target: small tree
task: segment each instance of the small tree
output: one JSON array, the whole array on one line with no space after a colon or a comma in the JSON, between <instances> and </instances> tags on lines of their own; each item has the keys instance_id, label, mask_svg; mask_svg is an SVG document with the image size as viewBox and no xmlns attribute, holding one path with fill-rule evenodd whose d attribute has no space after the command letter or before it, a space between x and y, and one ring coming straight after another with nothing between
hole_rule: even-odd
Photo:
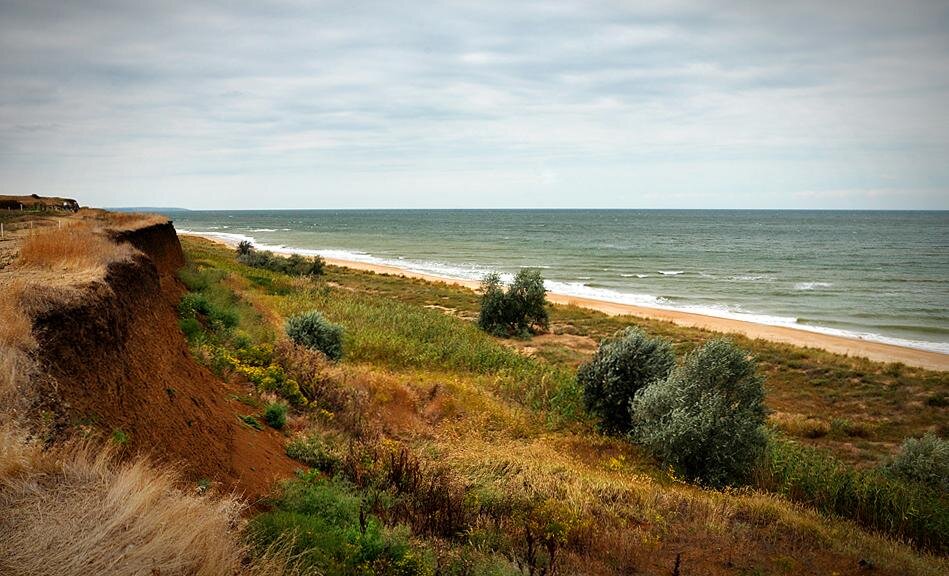
<instances>
[{"instance_id":1,"label":"small tree","mask_svg":"<svg viewBox=\"0 0 949 576\"><path fill-rule=\"evenodd\" d=\"M548 329L548 314L546 308L546 292L543 279L539 271L535 269L521 269L515 277L509 289L505 292L499 275L495 273L487 274L482 282L482 300L478 323L483 330L499 336L526 335L532 331L539 331Z\"/></svg>"},{"instance_id":2,"label":"small tree","mask_svg":"<svg viewBox=\"0 0 949 576\"><path fill-rule=\"evenodd\" d=\"M310 311L292 317L287 320L285 328L287 334L291 340L301 345L321 351L330 359L337 360L342 357L342 338L343 330L341 326L332 323L327 320L317 311Z\"/></svg>"},{"instance_id":3,"label":"small tree","mask_svg":"<svg viewBox=\"0 0 949 576\"><path fill-rule=\"evenodd\" d=\"M602 343L591 360L581 366L578 371L577 380L583 389L585 405L589 411L599 416L603 429L609 433L627 433L631 428L630 404L637 392L649 384L666 377L676 362L670 342L661 338L651 338L637 328L630 327Z\"/></svg>"},{"instance_id":4,"label":"small tree","mask_svg":"<svg viewBox=\"0 0 949 576\"><path fill-rule=\"evenodd\" d=\"M538 269L525 268L520 270L516 275L506 295L511 316L510 320L515 330L519 333L529 329L547 330L549 320L546 305L546 291L543 278Z\"/></svg>"},{"instance_id":5,"label":"small tree","mask_svg":"<svg viewBox=\"0 0 949 576\"><path fill-rule=\"evenodd\" d=\"M746 480L766 445L763 379L756 374L756 365L745 352L727 340L712 340L688 355L682 365L674 369L668 378L649 385L636 395L632 407L634 425L633 436L663 462L669 465L686 478L716 487L740 483Z\"/></svg>"},{"instance_id":6,"label":"small tree","mask_svg":"<svg viewBox=\"0 0 949 576\"><path fill-rule=\"evenodd\" d=\"M236 249L237 255L240 256L246 255L253 250L253 246L251 242L247 240L243 240L238 243Z\"/></svg>"},{"instance_id":7,"label":"small tree","mask_svg":"<svg viewBox=\"0 0 949 576\"><path fill-rule=\"evenodd\" d=\"M927 485L944 493L949 492L949 441L940 438L930 432L919 438L909 438L904 441L899 452L886 466L886 471L899 478Z\"/></svg>"},{"instance_id":8,"label":"small tree","mask_svg":"<svg viewBox=\"0 0 949 576\"><path fill-rule=\"evenodd\" d=\"M506 335L507 329L507 319L509 315L507 308L507 301L500 277L497 273L489 273L482 281L482 298L478 321L479 327L483 330L496 335Z\"/></svg>"}]
</instances>

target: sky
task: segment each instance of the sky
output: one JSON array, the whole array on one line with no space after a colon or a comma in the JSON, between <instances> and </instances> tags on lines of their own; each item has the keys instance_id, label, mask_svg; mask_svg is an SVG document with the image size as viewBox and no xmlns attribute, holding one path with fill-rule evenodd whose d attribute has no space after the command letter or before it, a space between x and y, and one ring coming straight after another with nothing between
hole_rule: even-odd
<instances>
[{"instance_id":1,"label":"sky","mask_svg":"<svg viewBox=\"0 0 949 576\"><path fill-rule=\"evenodd\" d=\"M949 209L949 1L915 1L683 2L519 1L424 2L104 1L62 2L0 0L0 194L62 195L96 206L175 206L198 209L325 208L750 208Z\"/></svg>"}]
</instances>

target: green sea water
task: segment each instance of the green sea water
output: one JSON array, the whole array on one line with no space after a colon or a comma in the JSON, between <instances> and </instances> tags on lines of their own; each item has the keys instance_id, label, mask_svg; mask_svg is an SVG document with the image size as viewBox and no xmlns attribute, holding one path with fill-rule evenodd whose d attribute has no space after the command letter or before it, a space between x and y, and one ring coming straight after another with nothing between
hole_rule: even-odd
<instances>
[{"instance_id":1,"label":"green sea water","mask_svg":"<svg viewBox=\"0 0 949 576\"><path fill-rule=\"evenodd\" d=\"M949 212L645 210L347 210L343 211L202 211L170 213L178 229L237 239L248 239L265 248L398 266L404 269L460 279L478 279L490 270L510 275L522 267L541 267L550 291L640 305L681 310L885 342L949 353Z\"/></svg>"}]
</instances>

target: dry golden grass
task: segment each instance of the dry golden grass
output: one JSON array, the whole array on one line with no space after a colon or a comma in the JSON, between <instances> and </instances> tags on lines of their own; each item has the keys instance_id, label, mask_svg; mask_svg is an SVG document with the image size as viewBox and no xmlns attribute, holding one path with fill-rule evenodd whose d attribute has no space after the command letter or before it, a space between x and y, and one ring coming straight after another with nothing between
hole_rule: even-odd
<instances>
[{"instance_id":1,"label":"dry golden grass","mask_svg":"<svg viewBox=\"0 0 949 576\"><path fill-rule=\"evenodd\" d=\"M161 215L145 213L111 212L101 209L83 208L76 213L76 218L89 222L96 222L109 232L119 232L139 229L153 225L169 223L169 218Z\"/></svg>"},{"instance_id":2,"label":"dry golden grass","mask_svg":"<svg viewBox=\"0 0 949 576\"><path fill-rule=\"evenodd\" d=\"M771 425L786 433L791 436L802 438L819 438L825 436L831 432L831 424L825 420L815 417L794 413L776 412L770 416L768 420Z\"/></svg>"},{"instance_id":3,"label":"dry golden grass","mask_svg":"<svg viewBox=\"0 0 949 576\"><path fill-rule=\"evenodd\" d=\"M76 272L94 269L102 269L111 263L128 259L134 250L128 245L114 243L98 230L86 223L77 223L62 227L45 230L37 233L23 242L17 263L19 267L69 272Z\"/></svg>"},{"instance_id":4,"label":"dry golden grass","mask_svg":"<svg viewBox=\"0 0 949 576\"><path fill-rule=\"evenodd\" d=\"M175 473L156 467L141 459L120 464L109 450L95 451L89 445L47 453L28 443L11 427L0 429L0 573L11 576L22 575L100 574L225 575L238 573L245 551L239 539L239 514L243 505L233 498L205 496L181 490Z\"/></svg>"},{"instance_id":5,"label":"dry golden grass","mask_svg":"<svg viewBox=\"0 0 949 576\"><path fill-rule=\"evenodd\" d=\"M0 407L9 408L14 404L12 396L19 385L24 383L33 368L29 353L36 344L32 334L32 324L22 308L21 299L24 288L23 283L15 279L1 279L0 284Z\"/></svg>"}]
</instances>

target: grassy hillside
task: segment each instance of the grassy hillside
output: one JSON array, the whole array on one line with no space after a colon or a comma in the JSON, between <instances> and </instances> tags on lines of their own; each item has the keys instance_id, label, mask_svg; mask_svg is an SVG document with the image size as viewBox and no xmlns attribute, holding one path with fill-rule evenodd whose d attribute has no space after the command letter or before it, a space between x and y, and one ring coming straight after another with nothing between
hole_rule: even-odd
<instances>
[{"instance_id":1,"label":"grassy hillside","mask_svg":"<svg viewBox=\"0 0 949 576\"><path fill-rule=\"evenodd\" d=\"M254 387L245 398L247 426L263 427L269 406L288 404L287 453L311 469L276 492L271 510L254 519L247 536L262 549L291 537L300 562L331 574L587 574L670 573L678 563L681 574L849 574L872 568L887 574L940 574L947 569L944 546L949 529L945 495L886 479L875 470L905 438L931 431L946 435L947 375L735 337L736 342L754 353L765 376L774 435L770 460L759 469L755 486L724 491L709 491L679 481L626 440L601 436L582 406L574 368L594 350L598 340L631 323L672 340L680 353L711 337L709 333L656 321L609 316L577 308L556 306L551 313L552 333L524 341L503 341L482 334L470 320L477 313L478 295L458 287L331 267L320 279L294 278L237 264L232 251L196 238L182 239L191 264L180 276L191 290L180 321L195 355L224 379ZM345 328L343 361L336 363L283 341L282 323L289 315L313 309Z\"/></svg>"}]
</instances>

